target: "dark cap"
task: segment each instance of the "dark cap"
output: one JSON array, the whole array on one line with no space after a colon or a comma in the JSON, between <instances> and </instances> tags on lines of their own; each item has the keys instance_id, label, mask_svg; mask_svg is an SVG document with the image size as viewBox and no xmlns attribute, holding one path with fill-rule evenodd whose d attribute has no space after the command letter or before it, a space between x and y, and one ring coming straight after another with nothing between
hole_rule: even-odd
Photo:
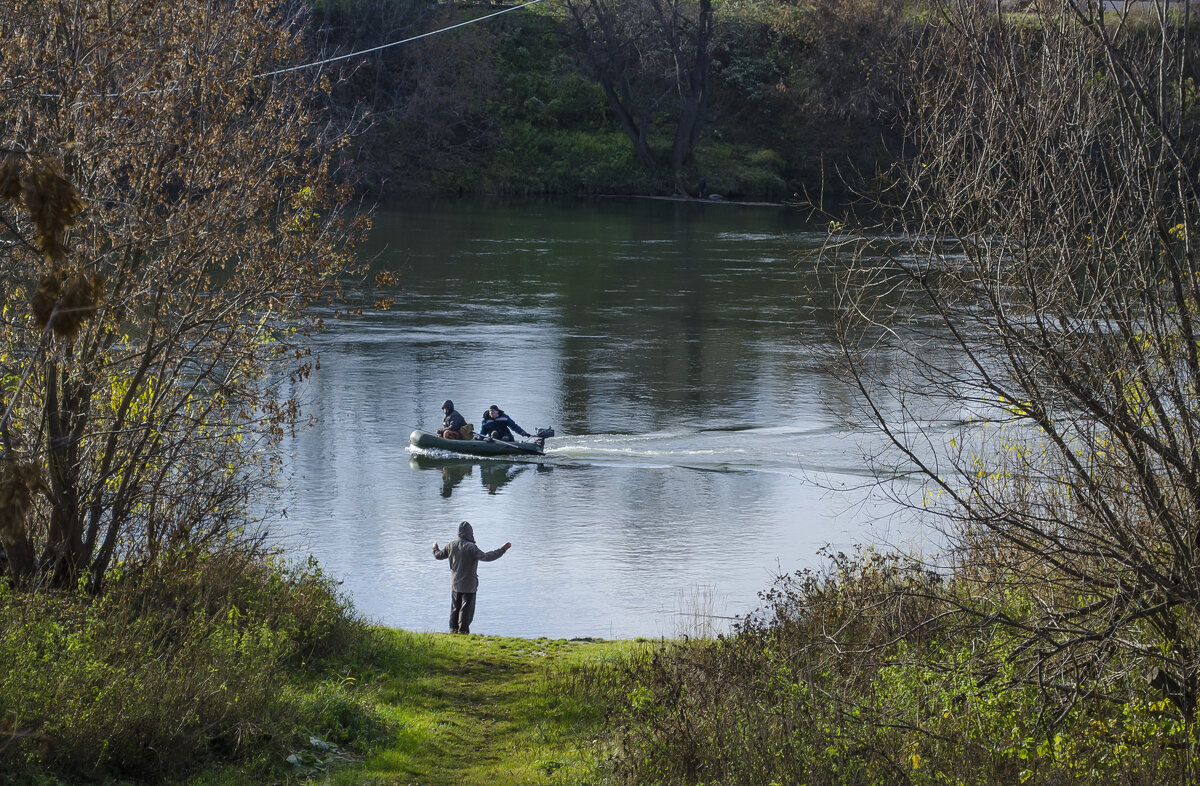
<instances>
[{"instance_id":1,"label":"dark cap","mask_svg":"<svg viewBox=\"0 0 1200 786\"><path fill-rule=\"evenodd\" d=\"M500 411L500 409L497 405L494 404L490 405L489 409L494 409L498 411Z\"/></svg>"},{"instance_id":2,"label":"dark cap","mask_svg":"<svg viewBox=\"0 0 1200 786\"><path fill-rule=\"evenodd\" d=\"M454 410L454 405L452 400L447 399L442 403L441 407L443 410L448 409Z\"/></svg>"}]
</instances>

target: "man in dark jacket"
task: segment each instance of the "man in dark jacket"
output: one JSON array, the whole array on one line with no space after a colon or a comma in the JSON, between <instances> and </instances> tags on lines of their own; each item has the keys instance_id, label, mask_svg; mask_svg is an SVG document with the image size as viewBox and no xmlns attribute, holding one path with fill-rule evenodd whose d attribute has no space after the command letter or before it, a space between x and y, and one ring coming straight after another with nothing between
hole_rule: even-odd
<instances>
[{"instance_id":1,"label":"man in dark jacket","mask_svg":"<svg viewBox=\"0 0 1200 786\"><path fill-rule=\"evenodd\" d=\"M484 413L480 432L482 436L509 441L514 441L513 431L525 437L531 436L497 406L494 404Z\"/></svg>"},{"instance_id":2,"label":"man in dark jacket","mask_svg":"<svg viewBox=\"0 0 1200 786\"><path fill-rule=\"evenodd\" d=\"M466 423L465 418L455 410L452 400L447 399L442 404L442 410L444 414L443 427L437 430L437 436L447 439L462 439L461 429Z\"/></svg>"},{"instance_id":3,"label":"man in dark jacket","mask_svg":"<svg viewBox=\"0 0 1200 786\"><path fill-rule=\"evenodd\" d=\"M450 619L450 633L467 634L474 615L478 583L477 566L480 561L486 562L496 560L509 550L512 544L508 542L496 550L485 552L476 545L470 523L464 520L458 527L458 538L442 549L435 540L432 553L437 560L449 558L452 575L452 603Z\"/></svg>"}]
</instances>

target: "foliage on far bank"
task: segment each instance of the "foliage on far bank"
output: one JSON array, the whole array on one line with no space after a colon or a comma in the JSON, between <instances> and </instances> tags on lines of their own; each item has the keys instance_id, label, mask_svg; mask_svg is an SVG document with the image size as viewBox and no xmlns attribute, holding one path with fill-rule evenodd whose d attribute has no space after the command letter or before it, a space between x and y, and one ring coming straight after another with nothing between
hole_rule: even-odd
<instances>
[{"instance_id":1,"label":"foliage on far bank","mask_svg":"<svg viewBox=\"0 0 1200 786\"><path fill-rule=\"evenodd\" d=\"M577 38L576 24L562 8L543 4L370 56L350 67L331 93L332 110L362 119L354 156L360 185L382 192L421 191L511 194L696 193L699 179L705 177L708 191L732 197L779 200L801 191L842 190L845 181L860 182L893 157L895 84L883 65L886 53L913 34L912 22L892 0L852 0L836 3L778 3L750 0L714 2L707 118L691 158L681 167L645 168L600 83L594 80ZM489 9L463 5L386 4L376 0L318 0L314 23L328 26L312 34L333 53L360 50L478 17ZM674 144L676 102L659 96L642 130L651 149L670 151Z\"/></svg>"},{"instance_id":2,"label":"foliage on far bank","mask_svg":"<svg viewBox=\"0 0 1200 786\"><path fill-rule=\"evenodd\" d=\"M878 175L914 149L900 119L907 100L897 67L941 21L928 3L897 0L785 0L718 0L714 3L706 119L691 156L681 166L646 167L595 74L576 23L562 5L546 3L349 61L332 87L329 104L336 116L354 120L358 133L351 149L356 185L376 193L435 192L450 194L696 194L702 176L709 192L737 198L779 200L802 196L840 196L879 185ZM381 0L316 0L311 38L330 55L360 51L465 22L496 10L481 4L392 3ZM652 108L639 128L649 151L672 151L680 102L667 91L643 98ZM1036 30L1041 23L1028 14L1009 16L1015 26Z\"/></svg>"}]
</instances>

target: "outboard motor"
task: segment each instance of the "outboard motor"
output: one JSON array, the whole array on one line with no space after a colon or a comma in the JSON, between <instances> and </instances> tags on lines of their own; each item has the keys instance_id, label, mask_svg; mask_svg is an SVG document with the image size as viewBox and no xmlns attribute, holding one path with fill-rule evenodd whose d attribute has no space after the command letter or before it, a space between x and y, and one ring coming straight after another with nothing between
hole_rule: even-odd
<instances>
[{"instance_id":1,"label":"outboard motor","mask_svg":"<svg viewBox=\"0 0 1200 786\"><path fill-rule=\"evenodd\" d=\"M540 449L544 449L545 439L556 435L552 427L545 427L543 428L538 428L535 433L535 441Z\"/></svg>"}]
</instances>

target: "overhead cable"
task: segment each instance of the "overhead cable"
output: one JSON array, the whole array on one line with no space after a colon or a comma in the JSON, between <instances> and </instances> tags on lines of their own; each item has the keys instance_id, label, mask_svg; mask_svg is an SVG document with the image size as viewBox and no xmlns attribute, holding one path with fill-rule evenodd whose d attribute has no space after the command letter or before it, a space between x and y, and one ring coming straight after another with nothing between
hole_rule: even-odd
<instances>
[{"instance_id":1,"label":"overhead cable","mask_svg":"<svg viewBox=\"0 0 1200 786\"><path fill-rule=\"evenodd\" d=\"M369 54L412 42L428 37L480 22L542 2L544 0L531 0L520 5L514 6L480 17L404 39L367 49L314 62L263 73L255 75L255 78L263 78L316 67Z\"/></svg>"}]
</instances>

